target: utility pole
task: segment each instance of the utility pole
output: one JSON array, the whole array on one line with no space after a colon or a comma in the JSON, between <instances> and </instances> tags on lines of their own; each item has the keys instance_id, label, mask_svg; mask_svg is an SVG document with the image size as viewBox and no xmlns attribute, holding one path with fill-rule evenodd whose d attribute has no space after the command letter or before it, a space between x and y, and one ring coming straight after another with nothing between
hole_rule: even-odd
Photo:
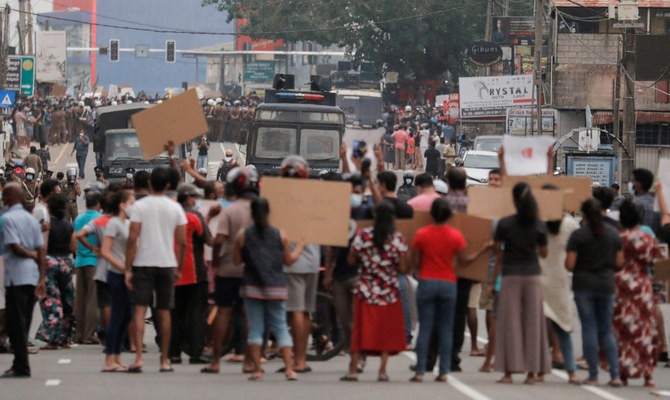
<instances>
[{"instance_id":1,"label":"utility pole","mask_svg":"<svg viewBox=\"0 0 670 400\"><path fill-rule=\"evenodd\" d=\"M33 19L32 6L30 0L26 0L27 2L27 12L24 14L27 21L27 29L26 33L28 38L28 55L35 55L33 50L34 50L33 44L34 42Z\"/></svg>"},{"instance_id":2,"label":"utility pole","mask_svg":"<svg viewBox=\"0 0 670 400\"><path fill-rule=\"evenodd\" d=\"M25 0L19 0L19 16L17 24L18 36L18 40L19 54L24 55L26 47L25 46L25 40L26 30L24 16L25 18Z\"/></svg>"},{"instance_id":3,"label":"utility pole","mask_svg":"<svg viewBox=\"0 0 670 400\"><path fill-rule=\"evenodd\" d=\"M7 3L4 10L2 14L2 24L0 33L2 36L2 42L0 45L0 84L4 87L6 80L8 57L9 34L10 30L9 21L9 16L11 11L10 7Z\"/></svg>"},{"instance_id":4,"label":"utility pole","mask_svg":"<svg viewBox=\"0 0 670 400\"><path fill-rule=\"evenodd\" d=\"M491 36L493 5L493 0L488 0L487 3L486 17L485 34L484 40L486 41L490 41L491 40Z\"/></svg>"},{"instance_id":5,"label":"utility pole","mask_svg":"<svg viewBox=\"0 0 670 400\"><path fill-rule=\"evenodd\" d=\"M635 92L634 88L635 82L635 28L625 28L623 40L623 52L621 64L624 71L624 89L625 91L623 99L623 124L622 141L628 152L629 156L626 158L621 157L621 177L622 183L631 181L632 177L632 172L635 167L635 157L636 149L635 145L636 133L635 108Z\"/></svg>"},{"instance_id":6,"label":"utility pole","mask_svg":"<svg viewBox=\"0 0 670 400\"><path fill-rule=\"evenodd\" d=\"M617 48L617 67L616 76L614 84L613 101L613 134L618 140L622 140L620 123L621 123L620 113L621 105L621 88L622 66L622 54L621 49L624 42L620 42ZM621 163L624 153L623 148L618 141L614 141L616 159L618 160L617 177L616 181L620 184L622 183L622 172Z\"/></svg>"},{"instance_id":7,"label":"utility pole","mask_svg":"<svg viewBox=\"0 0 670 400\"><path fill-rule=\"evenodd\" d=\"M535 32L534 55L534 80L536 109L536 125L531 122L531 136L533 135L535 126L537 127L538 135L542 134L542 81L541 61L542 53L543 26L544 18L544 9L543 0L535 0Z\"/></svg>"}]
</instances>

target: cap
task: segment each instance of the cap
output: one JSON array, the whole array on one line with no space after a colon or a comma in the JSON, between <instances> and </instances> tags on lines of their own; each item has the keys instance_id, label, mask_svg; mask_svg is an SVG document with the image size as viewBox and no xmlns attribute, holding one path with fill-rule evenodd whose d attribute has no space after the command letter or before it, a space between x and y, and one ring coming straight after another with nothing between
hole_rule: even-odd
<instances>
[{"instance_id":1,"label":"cap","mask_svg":"<svg viewBox=\"0 0 670 400\"><path fill-rule=\"evenodd\" d=\"M439 194L446 195L448 192L448 188L447 184L443 181L438 179L433 181L433 185L435 189L435 191Z\"/></svg>"},{"instance_id":2,"label":"cap","mask_svg":"<svg viewBox=\"0 0 670 400\"><path fill-rule=\"evenodd\" d=\"M128 173L135 174L136 170L134 168L130 167L128 168L126 168L126 172Z\"/></svg>"},{"instance_id":3,"label":"cap","mask_svg":"<svg viewBox=\"0 0 670 400\"><path fill-rule=\"evenodd\" d=\"M227 149L225 153L226 158L227 157L231 157L233 156L233 152L232 149Z\"/></svg>"},{"instance_id":4,"label":"cap","mask_svg":"<svg viewBox=\"0 0 670 400\"><path fill-rule=\"evenodd\" d=\"M102 172L104 171L103 168L96 166L95 168L94 166L94 171L97 172Z\"/></svg>"},{"instance_id":5,"label":"cap","mask_svg":"<svg viewBox=\"0 0 670 400\"><path fill-rule=\"evenodd\" d=\"M178 196L191 196L204 197L204 193L202 189L197 188L195 185L188 183L182 183L178 188Z\"/></svg>"}]
</instances>

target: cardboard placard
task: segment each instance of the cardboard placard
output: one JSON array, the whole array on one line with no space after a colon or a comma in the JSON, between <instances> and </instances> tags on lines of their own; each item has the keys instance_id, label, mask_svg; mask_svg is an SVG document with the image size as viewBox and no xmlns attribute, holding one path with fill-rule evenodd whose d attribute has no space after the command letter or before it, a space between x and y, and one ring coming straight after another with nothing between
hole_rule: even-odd
<instances>
[{"instance_id":1,"label":"cardboard placard","mask_svg":"<svg viewBox=\"0 0 670 400\"><path fill-rule=\"evenodd\" d=\"M260 195L268 200L270 207L270 223L284 231L290 241L297 242L304 238L310 243L328 246L348 247L351 184L344 182L339 182L268 177L262 179Z\"/></svg>"},{"instance_id":2,"label":"cardboard placard","mask_svg":"<svg viewBox=\"0 0 670 400\"><path fill-rule=\"evenodd\" d=\"M468 189L468 205L467 214L489 219L499 219L516 213L513 201L511 187L505 187L499 188L488 186L470 186ZM541 219L546 221L563 219L563 202L564 194L562 191L550 190L541 190L533 189L533 194L537 202Z\"/></svg>"},{"instance_id":3,"label":"cardboard placard","mask_svg":"<svg viewBox=\"0 0 670 400\"><path fill-rule=\"evenodd\" d=\"M565 192L563 208L567 212L572 212L579 211L583 202L592 197L592 181L590 177L576 176L557 176L545 175L543 176L506 176L503 180L503 187L507 187L511 189L515 185L520 182L526 182L535 190L539 190L546 184L552 184L558 187Z\"/></svg>"},{"instance_id":4,"label":"cardboard placard","mask_svg":"<svg viewBox=\"0 0 670 400\"><path fill-rule=\"evenodd\" d=\"M493 233L492 231L493 221L489 219L462 214L455 213L448 223L451 226L462 232L468 244L464 254L468 254L478 251L487 243L492 239ZM413 264L414 259L411 248L411 245L418 230L433 223L433 221L429 213L425 211L415 211L413 219L396 219L396 228L398 232L402 233L405 238L410 249L408 254L407 261L411 270L417 270ZM488 257L483 255L470 265L466 267L460 267L454 259L457 276L481 282L487 280L488 268ZM366 228L373 225L373 220L357 221L358 229Z\"/></svg>"},{"instance_id":5,"label":"cardboard placard","mask_svg":"<svg viewBox=\"0 0 670 400\"><path fill-rule=\"evenodd\" d=\"M66 86L58 85L54 85L52 88L51 92L51 96L56 97L61 97L66 96L67 88Z\"/></svg>"},{"instance_id":6,"label":"cardboard placard","mask_svg":"<svg viewBox=\"0 0 670 400\"><path fill-rule=\"evenodd\" d=\"M169 141L173 141L176 147L208 131L208 126L195 90L190 90L153 107L132 115L132 123L136 130L145 160L153 159L164 151L164 145Z\"/></svg>"}]
</instances>

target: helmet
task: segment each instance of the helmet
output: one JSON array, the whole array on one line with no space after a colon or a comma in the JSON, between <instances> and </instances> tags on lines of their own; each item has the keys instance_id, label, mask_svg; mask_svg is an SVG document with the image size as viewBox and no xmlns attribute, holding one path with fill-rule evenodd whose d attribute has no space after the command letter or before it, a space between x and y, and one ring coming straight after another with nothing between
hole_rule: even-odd
<instances>
[{"instance_id":1,"label":"helmet","mask_svg":"<svg viewBox=\"0 0 670 400\"><path fill-rule=\"evenodd\" d=\"M215 101L217 105L218 104L222 103L222 99L221 98L217 98Z\"/></svg>"},{"instance_id":2,"label":"helmet","mask_svg":"<svg viewBox=\"0 0 670 400\"><path fill-rule=\"evenodd\" d=\"M405 107L405 112L410 112L412 111L412 107L408 105L408 106Z\"/></svg>"},{"instance_id":3,"label":"helmet","mask_svg":"<svg viewBox=\"0 0 670 400\"><path fill-rule=\"evenodd\" d=\"M79 101L78 104L78 106L83 107L85 106L85 102L83 101Z\"/></svg>"},{"instance_id":4,"label":"helmet","mask_svg":"<svg viewBox=\"0 0 670 400\"><path fill-rule=\"evenodd\" d=\"M68 168L66 175L69 180L72 177L76 177L77 173L77 172L76 168Z\"/></svg>"},{"instance_id":5,"label":"helmet","mask_svg":"<svg viewBox=\"0 0 670 400\"><path fill-rule=\"evenodd\" d=\"M119 103L115 100L112 100L111 105L113 106L115 106Z\"/></svg>"},{"instance_id":6,"label":"helmet","mask_svg":"<svg viewBox=\"0 0 670 400\"><path fill-rule=\"evenodd\" d=\"M409 185L413 184L414 180L414 173L411 171L406 171L403 176L403 180L405 183L405 184Z\"/></svg>"},{"instance_id":7,"label":"helmet","mask_svg":"<svg viewBox=\"0 0 670 400\"><path fill-rule=\"evenodd\" d=\"M212 106L216 105L215 104L215 100L211 99L208 99L207 101L207 105Z\"/></svg>"},{"instance_id":8,"label":"helmet","mask_svg":"<svg viewBox=\"0 0 670 400\"><path fill-rule=\"evenodd\" d=\"M236 167L231 169L226 176L226 184L227 182L235 195L240 195L245 192L258 187L258 172L254 169L243 167Z\"/></svg>"},{"instance_id":9,"label":"helmet","mask_svg":"<svg viewBox=\"0 0 670 400\"><path fill-rule=\"evenodd\" d=\"M156 104L162 104L163 102L163 100L158 100Z\"/></svg>"},{"instance_id":10,"label":"helmet","mask_svg":"<svg viewBox=\"0 0 670 400\"><path fill-rule=\"evenodd\" d=\"M307 161L303 158L295 155L291 155L286 157L282 162L280 168L280 176L284 177L299 178L307 178L309 174L309 165Z\"/></svg>"},{"instance_id":11,"label":"helmet","mask_svg":"<svg viewBox=\"0 0 670 400\"><path fill-rule=\"evenodd\" d=\"M101 107L102 106L102 102L99 100L95 100L94 104L96 108L97 107Z\"/></svg>"},{"instance_id":12,"label":"helmet","mask_svg":"<svg viewBox=\"0 0 670 400\"><path fill-rule=\"evenodd\" d=\"M30 167L28 168L27 168L25 172L27 173L25 174L34 174L36 173L34 169L35 168Z\"/></svg>"}]
</instances>

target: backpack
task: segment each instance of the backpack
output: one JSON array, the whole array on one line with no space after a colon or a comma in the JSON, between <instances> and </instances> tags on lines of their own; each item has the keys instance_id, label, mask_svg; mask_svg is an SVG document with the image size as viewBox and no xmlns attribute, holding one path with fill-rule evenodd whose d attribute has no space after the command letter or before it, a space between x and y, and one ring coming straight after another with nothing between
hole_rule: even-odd
<instances>
[{"instance_id":1,"label":"backpack","mask_svg":"<svg viewBox=\"0 0 670 400\"><path fill-rule=\"evenodd\" d=\"M236 165L236 161L233 159L229 160L231 161L222 160L217 173L217 180L220 180L225 183L228 172L233 169Z\"/></svg>"}]
</instances>

